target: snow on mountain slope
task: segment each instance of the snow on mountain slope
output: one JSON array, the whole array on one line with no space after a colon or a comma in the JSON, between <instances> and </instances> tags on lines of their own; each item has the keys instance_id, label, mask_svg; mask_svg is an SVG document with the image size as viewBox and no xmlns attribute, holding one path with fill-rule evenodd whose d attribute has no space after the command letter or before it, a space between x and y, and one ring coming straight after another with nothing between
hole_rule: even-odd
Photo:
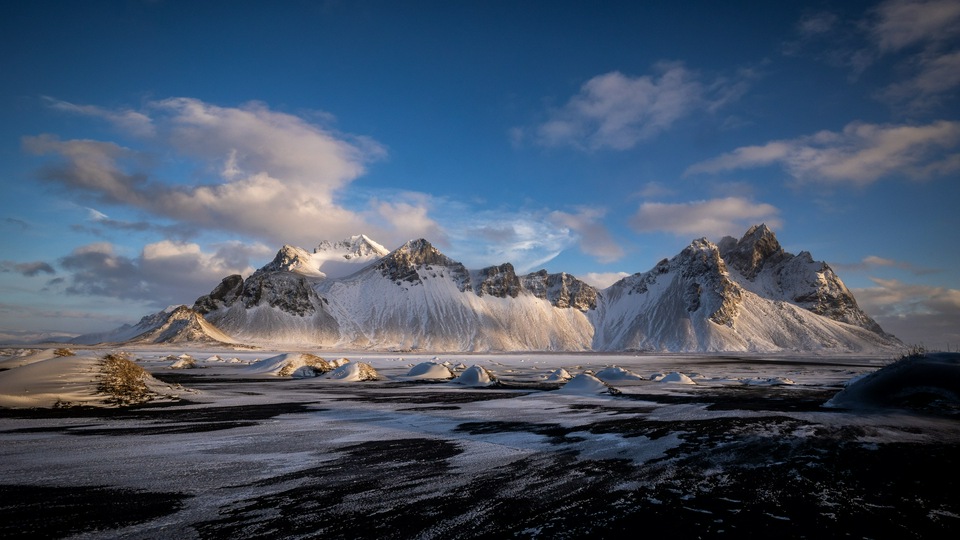
<instances>
[{"instance_id":1,"label":"snow on mountain slope","mask_svg":"<svg viewBox=\"0 0 960 540\"><path fill-rule=\"evenodd\" d=\"M337 321L329 314L326 300L317 294L308 278L300 274L282 270L267 271L260 269L223 298L214 298L218 290L197 300L194 308L204 313L207 320L244 343L311 344L334 343L339 337Z\"/></svg>"},{"instance_id":2,"label":"snow on mountain slope","mask_svg":"<svg viewBox=\"0 0 960 540\"><path fill-rule=\"evenodd\" d=\"M593 329L586 315L578 310L555 307L548 299L539 298L523 288L511 264L470 272L461 264L446 257L423 239L409 242L371 266L347 278L317 283L317 291L329 300L329 310L340 326L341 346L462 351L515 350L586 350L591 342Z\"/></svg>"},{"instance_id":3,"label":"snow on mountain slope","mask_svg":"<svg viewBox=\"0 0 960 540\"><path fill-rule=\"evenodd\" d=\"M762 224L750 228L739 241L729 237L724 238L718 245L721 255L732 271L730 276L742 287L763 297L792 303L819 315L838 321L862 327L878 334L885 335L879 325L860 309L852 294L829 266L823 261L814 261L810 253L805 251L795 255L785 252L770 229Z\"/></svg>"},{"instance_id":4,"label":"snow on mountain slope","mask_svg":"<svg viewBox=\"0 0 960 540\"><path fill-rule=\"evenodd\" d=\"M894 348L901 344L895 338L869 328L819 314L802 303L793 303L783 299L798 290L805 291L801 298L811 295L829 299L832 292L837 292L837 305L846 302L845 289L832 272L820 265L820 281L789 279L798 262L806 264L806 258L784 253L770 237L756 227L745 236L746 241L732 245L727 240L724 246L735 267L732 271L721 255L721 248L704 239L696 240L673 259L661 261L652 271L627 277L601 292L602 301L593 319L597 329L592 348L599 350L699 351L703 352L740 351L770 352L787 350L852 352ZM749 243L758 236L762 241Z\"/></svg>"},{"instance_id":5,"label":"snow on mountain slope","mask_svg":"<svg viewBox=\"0 0 960 540\"><path fill-rule=\"evenodd\" d=\"M273 261L259 270L266 272L283 270L314 278L339 278L350 274L388 254L389 250L362 234L337 242L323 241L311 253L301 248L287 245L283 246Z\"/></svg>"}]
</instances>

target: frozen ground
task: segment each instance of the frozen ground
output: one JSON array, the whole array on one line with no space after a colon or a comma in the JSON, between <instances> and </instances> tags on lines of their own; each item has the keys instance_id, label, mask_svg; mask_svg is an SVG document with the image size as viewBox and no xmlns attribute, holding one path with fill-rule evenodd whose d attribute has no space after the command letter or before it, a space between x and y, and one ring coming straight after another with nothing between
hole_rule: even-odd
<instances>
[{"instance_id":1,"label":"frozen ground","mask_svg":"<svg viewBox=\"0 0 960 540\"><path fill-rule=\"evenodd\" d=\"M647 535L812 538L953 538L960 529L960 422L955 414L921 415L889 408L866 411L822 407L848 381L889 363L889 358L654 356L578 354L434 355L316 353L330 361L343 357L375 367L381 380L350 383L324 377L294 378L252 373L248 364L288 351L142 350L129 351L139 364L180 395L180 400L130 408L0 409L0 537L155 538L360 538L567 538ZM502 384L488 387L408 378L410 368L429 360L448 364L457 374L474 365L485 367ZM621 375L606 386L587 384L561 392L551 373L562 367L574 376L616 365L647 380ZM196 359L195 369L170 369L183 352Z\"/></svg>"}]
</instances>

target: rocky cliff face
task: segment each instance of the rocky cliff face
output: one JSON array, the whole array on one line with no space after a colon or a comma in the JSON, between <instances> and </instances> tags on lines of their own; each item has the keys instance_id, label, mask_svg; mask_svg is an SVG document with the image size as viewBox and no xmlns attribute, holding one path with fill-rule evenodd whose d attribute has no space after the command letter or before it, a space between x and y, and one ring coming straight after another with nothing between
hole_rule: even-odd
<instances>
[{"instance_id":1,"label":"rocky cliff face","mask_svg":"<svg viewBox=\"0 0 960 540\"><path fill-rule=\"evenodd\" d=\"M473 289L477 296L489 295L500 298L516 298L523 289L520 279L516 274L513 266L509 262L498 266L492 266L481 270L475 273L474 277L475 279Z\"/></svg>"},{"instance_id":2,"label":"rocky cliff face","mask_svg":"<svg viewBox=\"0 0 960 540\"><path fill-rule=\"evenodd\" d=\"M596 309L598 292L595 288L567 273L561 273L549 274L545 269L540 271L523 276L522 281L523 288L531 292L535 297L548 300L554 306L560 308L571 308L583 311Z\"/></svg>"},{"instance_id":3,"label":"rocky cliff face","mask_svg":"<svg viewBox=\"0 0 960 540\"><path fill-rule=\"evenodd\" d=\"M785 252L780 245L774 233L763 224L750 228L740 240L727 237L719 243L721 256L739 275L733 274L741 286L763 297L789 302L815 313L837 321L865 328L882 336L886 336L881 327L860 309L854 297L828 264L821 261L814 261L810 253L805 251L795 255Z\"/></svg>"},{"instance_id":4,"label":"rocky cliff face","mask_svg":"<svg viewBox=\"0 0 960 540\"><path fill-rule=\"evenodd\" d=\"M470 275L464 265L451 259L443 254L425 239L419 239L408 242L396 250L385 256L376 263L375 267L383 276L401 286L404 282L415 285L422 284L424 279L450 277L458 282L461 291L467 290L470 286Z\"/></svg>"}]
</instances>

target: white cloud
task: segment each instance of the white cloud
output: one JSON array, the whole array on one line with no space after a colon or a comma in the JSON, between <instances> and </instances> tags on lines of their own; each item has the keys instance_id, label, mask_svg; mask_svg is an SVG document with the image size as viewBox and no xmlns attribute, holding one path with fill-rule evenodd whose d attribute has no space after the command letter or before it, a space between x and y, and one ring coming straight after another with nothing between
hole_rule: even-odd
<instances>
[{"instance_id":1,"label":"white cloud","mask_svg":"<svg viewBox=\"0 0 960 540\"><path fill-rule=\"evenodd\" d=\"M953 173L960 170L960 122L942 120L926 125L882 125L854 122L849 124L840 132L823 131L810 136L794 139L769 142L763 145L742 147L721 156L692 165L685 174L709 173L779 164L791 175L800 181L865 185L889 176L902 176L913 179L923 179Z\"/></svg>"},{"instance_id":2,"label":"white cloud","mask_svg":"<svg viewBox=\"0 0 960 540\"><path fill-rule=\"evenodd\" d=\"M616 71L596 76L584 83L579 92L562 107L551 112L548 120L538 126L534 138L539 144L550 147L571 146L587 150L610 149L625 150L668 129L679 120L697 111L713 111L738 98L746 89L744 77L733 81L722 79L707 82L698 72L687 69L682 63L663 62L654 66L654 74L633 77ZM515 143L523 138L516 130L510 136Z\"/></svg>"},{"instance_id":3,"label":"white cloud","mask_svg":"<svg viewBox=\"0 0 960 540\"><path fill-rule=\"evenodd\" d=\"M871 278L877 286L852 290L861 308L870 315L887 331L896 335L908 345L922 345L933 349L956 348L960 343L960 290L934 286L909 284L900 281Z\"/></svg>"},{"instance_id":4,"label":"white cloud","mask_svg":"<svg viewBox=\"0 0 960 540\"><path fill-rule=\"evenodd\" d=\"M928 109L940 103L942 97L960 86L960 50L943 54L919 55L916 60L917 72L915 76L890 85L880 93L885 100L894 103L905 103L910 110L919 110Z\"/></svg>"},{"instance_id":5,"label":"white cloud","mask_svg":"<svg viewBox=\"0 0 960 540\"><path fill-rule=\"evenodd\" d=\"M445 202L444 215L457 215L445 220L449 246L444 246L443 251L469 268L479 268L510 262L520 274L537 270L564 251L575 245L578 239L575 233L568 228L558 227L549 220L549 212L532 210L494 210L472 211L460 203Z\"/></svg>"},{"instance_id":6,"label":"white cloud","mask_svg":"<svg viewBox=\"0 0 960 540\"><path fill-rule=\"evenodd\" d=\"M909 111L928 109L939 104L943 96L960 87L960 53L957 49L956 39L960 34L960 4L954 0L888 0L877 7L865 24L879 56L904 52L909 60L901 65L909 75L905 77L901 75L898 82L889 85L879 96L895 105L904 104Z\"/></svg>"},{"instance_id":7,"label":"white cloud","mask_svg":"<svg viewBox=\"0 0 960 540\"><path fill-rule=\"evenodd\" d=\"M615 242L604 225L600 221L605 215L605 210L594 208L581 208L574 214L558 211L551 212L548 217L554 224L572 231L579 237L579 247L581 251L595 258L602 263L608 263L621 259L624 254L623 248Z\"/></svg>"},{"instance_id":8,"label":"white cloud","mask_svg":"<svg viewBox=\"0 0 960 540\"><path fill-rule=\"evenodd\" d=\"M879 50L883 52L897 51L909 46L930 42L938 42L960 34L960 4L953 0L888 0L877 7L874 13L874 17L869 24L869 31Z\"/></svg>"},{"instance_id":9,"label":"white cloud","mask_svg":"<svg viewBox=\"0 0 960 540\"><path fill-rule=\"evenodd\" d=\"M592 272L577 276L579 279L596 288L601 289L607 288L621 279L632 274L624 272L614 272L600 273Z\"/></svg>"},{"instance_id":10,"label":"white cloud","mask_svg":"<svg viewBox=\"0 0 960 540\"><path fill-rule=\"evenodd\" d=\"M40 177L64 186L102 204L124 205L201 230L215 229L256 238L275 244L289 243L302 245L364 233L390 244L397 244L414 237L436 235L440 227L428 217L428 209L411 198L385 205L372 199L365 205L347 207L340 201L347 187L365 171L366 164L385 155L385 148L370 139L335 132L296 116L272 110L260 103L249 103L239 107L221 107L190 98L175 98L149 103L143 114L154 130L142 141L151 152L121 146L117 143L86 140L62 140L50 134L24 138L24 147L35 154L59 157L43 169ZM188 185L179 178L161 177L172 173L147 169L154 153L175 161L180 175L185 162L202 180ZM54 108L109 118L112 114L103 108L53 101ZM127 135L143 136L143 130L131 129ZM112 116L130 115L126 111Z\"/></svg>"},{"instance_id":11,"label":"white cloud","mask_svg":"<svg viewBox=\"0 0 960 540\"><path fill-rule=\"evenodd\" d=\"M736 196L717 199L678 203L643 202L630 221L630 225L637 233L664 232L684 236L702 236L717 238L727 235L739 236L750 225L763 222L776 229L782 225L777 207L764 203L756 203Z\"/></svg>"},{"instance_id":12,"label":"white cloud","mask_svg":"<svg viewBox=\"0 0 960 540\"><path fill-rule=\"evenodd\" d=\"M99 118L112 124L117 128L125 132L142 137L152 137L155 133L155 129L151 118L143 113L129 109L114 110L92 105L79 105L44 96L44 100L51 108L70 113Z\"/></svg>"},{"instance_id":13,"label":"white cloud","mask_svg":"<svg viewBox=\"0 0 960 540\"><path fill-rule=\"evenodd\" d=\"M672 195L675 193L660 182L651 181L646 183L641 190L637 192L637 196L648 199Z\"/></svg>"}]
</instances>

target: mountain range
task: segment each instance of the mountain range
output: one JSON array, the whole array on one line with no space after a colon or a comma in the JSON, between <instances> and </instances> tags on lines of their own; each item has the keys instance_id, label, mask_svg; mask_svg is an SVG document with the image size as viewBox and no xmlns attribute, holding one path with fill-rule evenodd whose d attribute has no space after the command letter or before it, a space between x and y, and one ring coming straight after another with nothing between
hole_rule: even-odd
<instances>
[{"instance_id":1,"label":"mountain range","mask_svg":"<svg viewBox=\"0 0 960 540\"><path fill-rule=\"evenodd\" d=\"M651 270L626 277L604 289L597 289L569 274L540 271L518 276L511 263L475 270L447 257L425 239L412 240L391 252L364 235L320 244L312 251L284 245L273 260L245 279L240 275L226 276L210 293L197 299L191 308L183 306L145 317L136 326L127 326L105 334L80 336L75 342L196 342L328 348L454 352L481 351L834 352L864 352L899 348L903 345L859 308L854 297L831 268L805 252L795 255L785 252L773 232L763 224L751 227L740 239L726 237L715 244L704 238L695 240L675 257L658 262Z\"/></svg>"}]
</instances>

